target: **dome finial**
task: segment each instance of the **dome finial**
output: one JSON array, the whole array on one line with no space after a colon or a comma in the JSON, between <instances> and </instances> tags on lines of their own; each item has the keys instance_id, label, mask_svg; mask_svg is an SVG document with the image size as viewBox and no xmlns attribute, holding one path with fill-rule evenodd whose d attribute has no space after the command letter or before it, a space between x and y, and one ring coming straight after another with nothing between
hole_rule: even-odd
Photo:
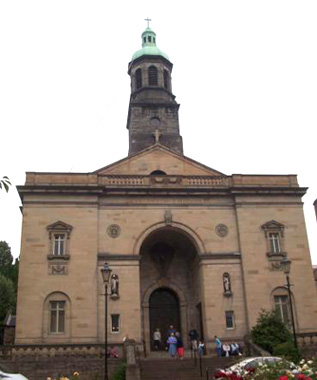
<instances>
[{"instance_id":1,"label":"dome finial","mask_svg":"<svg viewBox=\"0 0 317 380\"><path fill-rule=\"evenodd\" d=\"M152 21L152 20L147 17L148 18L143 20L147 21L147 28L149 28L149 22Z\"/></svg>"}]
</instances>

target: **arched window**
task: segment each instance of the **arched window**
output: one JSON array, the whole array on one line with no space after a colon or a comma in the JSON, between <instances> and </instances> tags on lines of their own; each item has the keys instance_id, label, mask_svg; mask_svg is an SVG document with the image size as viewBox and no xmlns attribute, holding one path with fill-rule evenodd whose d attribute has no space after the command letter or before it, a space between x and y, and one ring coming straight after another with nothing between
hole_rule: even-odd
<instances>
[{"instance_id":1,"label":"arched window","mask_svg":"<svg viewBox=\"0 0 317 380\"><path fill-rule=\"evenodd\" d=\"M138 89L142 87L142 71L140 68L136 70L136 88Z\"/></svg>"},{"instance_id":2,"label":"arched window","mask_svg":"<svg viewBox=\"0 0 317 380\"><path fill-rule=\"evenodd\" d=\"M169 74L167 70L164 70L164 87L167 89L169 89Z\"/></svg>"},{"instance_id":3,"label":"arched window","mask_svg":"<svg viewBox=\"0 0 317 380\"><path fill-rule=\"evenodd\" d=\"M148 70L148 77L149 85L152 86L157 86L158 84L158 72L156 67L154 66L150 66Z\"/></svg>"},{"instance_id":4,"label":"arched window","mask_svg":"<svg viewBox=\"0 0 317 380\"><path fill-rule=\"evenodd\" d=\"M273 306L276 311L282 320L286 325L291 326L292 322L292 321L289 296L287 289L284 287L279 287L274 289L271 295L272 299ZM293 295L291 295L293 303L294 306L295 304L293 296Z\"/></svg>"},{"instance_id":5,"label":"arched window","mask_svg":"<svg viewBox=\"0 0 317 380\"><path fill-rule=\"evenodd\" d=\"M46 298L44 302L44 324L43 329L45 337L56 337L60 336L69 337L70 335L71 306L70 299L65 293L61 292L54 292L49 294Z\"/></svg>"}]
</instances>

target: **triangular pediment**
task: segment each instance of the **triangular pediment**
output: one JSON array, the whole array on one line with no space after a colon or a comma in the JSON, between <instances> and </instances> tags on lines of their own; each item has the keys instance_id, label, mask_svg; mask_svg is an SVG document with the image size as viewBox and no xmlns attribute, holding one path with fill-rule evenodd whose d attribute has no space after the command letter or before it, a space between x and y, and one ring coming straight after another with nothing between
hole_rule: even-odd
<instances>
[{"instance_id":1,"label":"triangular pediment","mask_svg":"<svg viewBox=\"0 0 317 380\"><path fill-rule=\"evenodd\" d=\"M262 225L262 228L265 229L283 229L284 227L284 225L274 220L272 220Z\"/></svg>"},{"instance_id":2,"label":"triangular pediment","mask_svg":"<svg viewBox=\"0 0 317 380\"><path fill-rule=\"evenodd\" d=\"M73 227L70 225L66 223L61 221L58 221L54 223L48 226L47 225L47 230L52 231L71 231Z\"/></svg>"},{"instance_id":3,"label":"triangular pediment","mask_svg":"<svg viewBox=\"0 0 317 380\"><path fill-rule=\"evenodd\" d=\"M266 236L268 236L268 233L275 232L279 232L283 237L285 225L282 224L274 220L271 220L262 225L262 228L265 233Z\"/></svg>"},{"instance_id":4,"label":"triangular pediment","mask_svg":"<svg viewBox=\"0 0 317 380\"><path fill-rule=\"evenodd\" d=\"M223 173L208 167L183 155L177 153L159 144L156 144L136 154L127 157L108 166L102 168L94 172L95 174L102 175L149 175L154 172L161 171L168 175L191 176L213 176L226 177Z\"/></svg>"}]
</instances>

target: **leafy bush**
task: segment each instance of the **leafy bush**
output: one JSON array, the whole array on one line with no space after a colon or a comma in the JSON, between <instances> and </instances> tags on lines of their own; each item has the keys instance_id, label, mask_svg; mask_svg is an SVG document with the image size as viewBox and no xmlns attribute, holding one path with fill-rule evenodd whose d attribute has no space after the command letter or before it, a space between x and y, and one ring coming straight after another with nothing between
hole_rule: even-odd
<instances>
[{"instance_id":1,"label":"leafy bush","mask_svg":"<svg viewBox=\"0 0 317 380\"><path fill-rule=\"evenodd\" d=\"M114 374L112 378L112 380L125 380L126 378L126 364L124 363L122 363L119 367Z\"/></svg>"},{"instance_id":2,"label":"leafy bush","mask_svg":"<svg viewBox=\"0 0 317 380\"><path fill-rule=\"evenodd\" d=\"M254 343L258 345L272 354L275 346L285 343L292 343L293 341L292 335L291 333L278 314L275 310L269 311L262 310L257 320L257 324L252 328L251 333L252 338Z\"/></svg>"},{"instance_id":3,"label":"leafy bush","mask_svg":"<svg viewBox=\"0 0 317 380\"><path fill-rule=\"evenodd\" d=\"M273 353L274 355L283 357L286 359L295 363L299 363L300 359L301 361L301 356L297 349L295 347L293 343L294 342L286 342L276 345L273 349Z\"/></svg>"}]
</instances>

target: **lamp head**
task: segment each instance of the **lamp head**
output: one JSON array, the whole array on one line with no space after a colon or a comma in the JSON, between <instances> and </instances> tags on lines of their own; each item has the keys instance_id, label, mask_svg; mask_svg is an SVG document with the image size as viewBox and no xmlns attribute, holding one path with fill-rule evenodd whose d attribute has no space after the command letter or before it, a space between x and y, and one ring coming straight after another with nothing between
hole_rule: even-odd
<instances>
[{"instance_id":1,"label":"lamp head","mask_svg":"<svg viewBox=\"0 0 317 380\"><path fill-rule=\"evenodd\" d=\"M281 262L281 266L285 274L288 275L290 273L291 265L291 261L289 260L285 257Z\"/></svg>"},{"instance_id":2,"label":"lamp head","mask_svg":"<svg viewBox=\"0 0 317 380\"><path fill-rule=\"evenodd\" d=\"M106 284L108 284L110 279L110 276L112 271L109 266L106 262L101 270L103 281Z\"/></svg>"}]
</instances>

